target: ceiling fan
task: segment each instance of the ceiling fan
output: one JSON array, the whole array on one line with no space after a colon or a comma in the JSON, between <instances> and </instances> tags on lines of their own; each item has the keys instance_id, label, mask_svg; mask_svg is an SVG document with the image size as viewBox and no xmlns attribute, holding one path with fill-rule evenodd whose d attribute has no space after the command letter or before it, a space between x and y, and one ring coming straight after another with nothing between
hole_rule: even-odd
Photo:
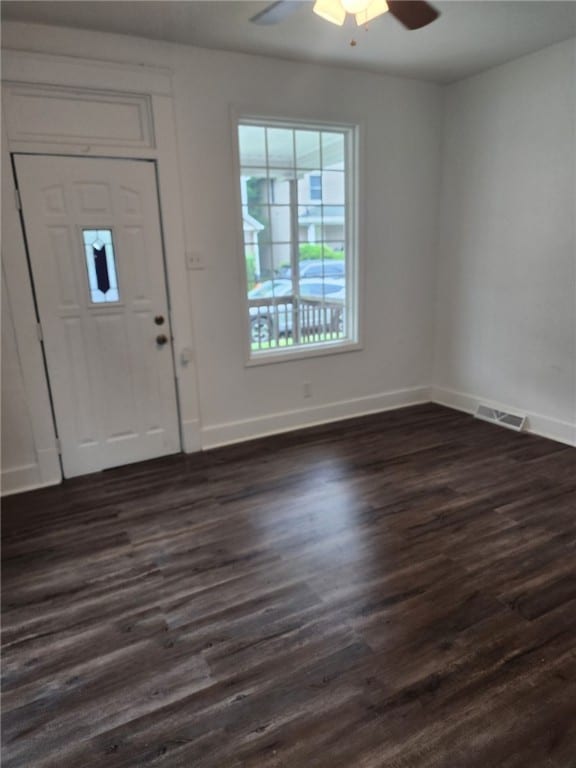
<instances>
[{"instance_id":1,"label":"ceiling fan","mask_svg":"<svg viewBox=\"0 0 576 768\"><path fill-rule=\"evenodd\" d=\"M439 12L425 0L316 0L313 11L326 20L338 25L343 25L347 14L354 15L358 26L364 25L378 16L388 12L409 30L416 30L428 25L438 18ZM261 25L272 25L280 22L300 7L301 3L290 0L277 0L251 18L251 22Z\"/></svg>"}]
</instances>

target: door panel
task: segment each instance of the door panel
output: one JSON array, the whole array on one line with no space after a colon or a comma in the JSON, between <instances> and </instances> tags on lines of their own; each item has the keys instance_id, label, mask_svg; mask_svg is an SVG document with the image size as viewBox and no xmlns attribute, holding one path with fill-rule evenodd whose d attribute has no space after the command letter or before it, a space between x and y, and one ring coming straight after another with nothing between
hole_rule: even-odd
<instances>
[{"instance_id":1,"label":"door panel","mask_svg":"<svg viewBox=\"0 0 576 768\"><path fill-rule=\"evenodd\" d=\"M155 338L162 333L170 339L170 332L155 174L153 163L126 160L16 155L16 168L32 270L42 327L49 376L62 452L64 474L68 477L180 451L177 408L171 344L158 345ZM163 325L155 325L156 315L164 317Z\"/></svg>"}]
</instances>

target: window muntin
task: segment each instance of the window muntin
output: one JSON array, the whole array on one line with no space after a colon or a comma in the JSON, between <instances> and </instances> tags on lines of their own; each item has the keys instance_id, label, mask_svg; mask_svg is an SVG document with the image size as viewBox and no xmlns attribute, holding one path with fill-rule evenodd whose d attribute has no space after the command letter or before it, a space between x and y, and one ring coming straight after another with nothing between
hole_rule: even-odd
<instances>
[{"instance_id":1,"label":"window muntin","mask_svg":"<svg viewBox=\"0 0 576 768\"><path fill-rule=\"evenodd\" d=\"M357 343L354 231L354 131L347 127L316 127L246 119L239 122L238 131L244 250L248 295L251 360L261 359L279 351L293 353L311 346L331 349ZM310 277L321 281L314 291L305 291L305 281Z\"/></svg>"}]
</instances>

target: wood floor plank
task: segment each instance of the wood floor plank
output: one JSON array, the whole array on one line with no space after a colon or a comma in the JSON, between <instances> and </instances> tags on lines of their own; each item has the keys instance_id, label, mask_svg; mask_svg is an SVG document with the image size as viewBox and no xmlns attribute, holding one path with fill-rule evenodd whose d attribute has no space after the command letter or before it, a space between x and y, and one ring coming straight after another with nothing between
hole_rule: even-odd
<instances>
[{"instance_id":1,"label":"wood floor plank","mask_svg":"<svg viewBox=\"0 0 576 768\"><path fill-rule=\"evenodd\" d=\"M5 768L431 768L576 768L576 450L532 435L516 434L435 405L422 405L187 456L175 456L68 481L61 486L5 499L3 507L3 762Z\"/></svg>"}]
</instances>

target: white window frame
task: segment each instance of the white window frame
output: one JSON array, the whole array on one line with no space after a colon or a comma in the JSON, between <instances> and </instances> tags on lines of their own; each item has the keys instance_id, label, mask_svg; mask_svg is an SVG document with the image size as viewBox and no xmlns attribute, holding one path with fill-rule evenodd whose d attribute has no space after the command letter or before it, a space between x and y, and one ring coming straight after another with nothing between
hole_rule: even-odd
<instances>
[{"instance_id":1,"label":"white window frame","mask_svg":"<svg viewBox=\"0 0 576 768\"><path fill-rule=\"evenodd\" d=\"M236 208L238 255L240 261L244 339L243 343L245 367L282 363L292 360L353 352L362 349L362 307L360 303L362 266L359 233L360 228L359 191L361 187L360 141L361 125L357 123L271 116L264 113L232 109L234 182L236 191ZM345 181L345 232L346 304L348 337L342 340L284 347L263 351L252 351L248 297L248 284L245 257L241 191L241 170L238 126L243 124L252 124L266 127L341 132L345 135L346 168Z\"/></svg>"}]
</instances>

